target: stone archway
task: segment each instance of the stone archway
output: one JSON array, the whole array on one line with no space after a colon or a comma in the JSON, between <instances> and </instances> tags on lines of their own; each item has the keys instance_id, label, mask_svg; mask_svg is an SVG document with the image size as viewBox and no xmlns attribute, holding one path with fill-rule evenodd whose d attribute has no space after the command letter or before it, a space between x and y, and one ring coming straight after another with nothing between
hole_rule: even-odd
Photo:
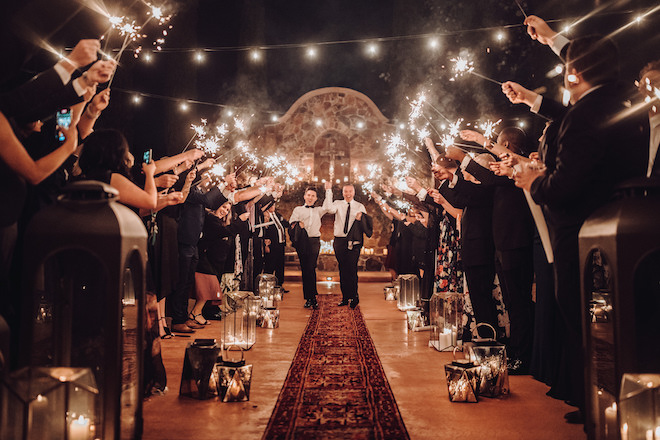
<instances>
[{"instance_id":1,"label":"stone archway","mask_svg":"<svg viewBox=\"0 0 660 440\"><path fill-rule=\"evenodd\" d=\"M331 129L318 137L314 147L314 161L313 176L320 181L328 180L334 182L349 182L351 175L350 161L351 155L351 150L349 140L347 136Z\"/></svg>"},{"instance_id":2,"label":"stone archway","mask_svg":"<svg viewBox=\"0 0 660 440\"><path fill-rule=\"evenodd\" d=\"M387 119L367 96L352 89L337 87L329 87L311 91L300 97L280 119L277 123L267 125L251 135L250 143L259 151L265 154L282 153L304 173L304 180L320 182L329 176L330 156L320 155L320 149L331 148L330 142L334 139L336 147L345 155L335 157L335 180L353 179L355 172L362 172L367 163L372 163L375 157L380 157L380 143L383 133L391 132L392 128ZM342 157L346 158L343 162L337 159ZM329 155L331 150L325 149Z\"/></svg>"}]
</instances>

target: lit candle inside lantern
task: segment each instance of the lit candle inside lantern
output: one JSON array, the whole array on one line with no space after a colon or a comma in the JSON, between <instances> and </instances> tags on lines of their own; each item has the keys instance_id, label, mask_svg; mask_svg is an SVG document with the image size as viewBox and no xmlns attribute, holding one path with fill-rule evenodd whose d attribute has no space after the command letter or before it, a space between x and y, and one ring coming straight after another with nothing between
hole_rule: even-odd
<instances>
[{"instance_id":1,"label":"lit candle inside lantern","mask_svg":"<svg viewBox=\"0 0 660 440\"><path fill-rule=\"evenodd\" d=\"M90 420L81 415L76 419L71 422L69 426L69 440L88 440L90 436Z\"/></svg>"},{"instance_id":2,"label":"lit candle inside lantern","mask_svg":"<svg viewBox=\"0 0 660 440\"><path fill-rule=\"evenodd\" d=\"M617 418L617 404L613 402L612 406L605 408L605 433L606 437L610 435L610 433L615 433L618 427Z\"/></svg>"},{"instance_id":3,"label":"lit candle inside lantern","mask_svg":"<svg viewBox=\"0 0 660 440\"><path fill-rule=\"evenodd\" d=\"M627 423L624 423L621 429L621 434L622 440L628 440L628 434L629 428Z\"/></svg>"},{"instance_id":4,"label":"lit candle inside lantern","mask_svg":"<svg viewBox=\"0 0 660 440\"><path fill-rule=\"evenodd\" d=\"M441 350L452 346L452 333L451 331L447 329L443 329L443 330L439 335L439 347Z\"/></svg>"},{"instance_id":5,"label":"lit candle inside lantern","mask_svg":"<svg viewBox=\"0 0 660 440\"><path fill-rule=\"evenodd\" d=\"M39 394L30 406L31 412L31 419L30 438L41 439L46 439L50 429L49 425L50 423L48 409L48 399L44 396Z\"/></svg>"}]
</instances>

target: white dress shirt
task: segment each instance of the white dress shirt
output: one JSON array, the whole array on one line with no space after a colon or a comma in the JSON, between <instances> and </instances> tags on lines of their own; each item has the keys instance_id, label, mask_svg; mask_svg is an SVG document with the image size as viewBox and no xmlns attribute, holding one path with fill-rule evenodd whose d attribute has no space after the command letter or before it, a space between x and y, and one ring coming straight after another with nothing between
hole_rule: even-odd
<instances>
[{"instance_id":1,"label":"white dress shirt","mask_svg":"<svg viewBox=\"0 0 660 440\"><path fill-rule=\"evenodd\" d=\"M347 210L349 205L344 199L333 201L333 194L331 189L327 189L323 207L327 212L335 214L334 233L334 237L345 237L348 235L344 231ZM359 211L366 215L366 210L363 204L354 200L349 203L351 207L347 232L351 230L350 229L355 220L356 215Z\"/></svg>"},{"instance_id":2,"label":"white dress shirt","mask_svg":"<svg viewBox=\"0 0 660 440\"><path fill-rule=\"evenodd\" d=\"M309 237L320 237L321 217L326 214L328 210L320 206L309 208L304 205L302 206L295 207L290 218L289 223L298 222L302 222Z\"/></svg>"}]
</instances>

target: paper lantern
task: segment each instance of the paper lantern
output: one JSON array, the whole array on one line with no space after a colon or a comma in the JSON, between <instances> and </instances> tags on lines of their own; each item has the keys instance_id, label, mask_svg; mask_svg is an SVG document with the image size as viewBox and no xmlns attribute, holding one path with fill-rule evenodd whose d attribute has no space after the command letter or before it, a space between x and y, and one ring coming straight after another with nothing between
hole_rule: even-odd
<instances>
[{"instance_id":1,"label":"paper lantern","mask_svg":"<svg viewBox=\"0 0 660 440\"><path fill-rule=\"evenodd\" d=\"M463 316L464 294L456 292L437 292L432 295L430 302L430 318L431 333L429 345L439 351L450 350L459 345L462 338L462 331L463 327L462 322Z\"/></svg>"},{"instance_id":2,"label":"paper lantern","mask_svg":"<svg viewBox=\"0 0 660 440\"><path fill-rule=\"evenodd\" d=\"M2 386L0 422L0 438L10 440L90 440L100 437L98 430L102 415L98 404L99 392L91 369L62 367L53 368L33 367L26 367L15 372L6 377Z\"/></svg>"}]
</instances>

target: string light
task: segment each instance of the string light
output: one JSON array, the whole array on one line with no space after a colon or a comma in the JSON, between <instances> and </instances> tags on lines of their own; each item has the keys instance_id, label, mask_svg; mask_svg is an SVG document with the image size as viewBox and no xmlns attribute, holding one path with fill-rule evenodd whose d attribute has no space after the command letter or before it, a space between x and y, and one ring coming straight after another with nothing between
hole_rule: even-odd
<instances>
[{"instance_id":1,"label":"string light","mask_svg":"<svg viewBox=\"0 0 660 440\"><path fill-rule=\"evenodd\" d=\"M195 60L200 63L203 62L205 57L204 56L203 52L199 51L198 50L195 54Z\"/></svg>"},{"instance_id":2,"label":"string light","mask_svg":"<svg viewBox=\"0 0 660 440\"><path fill-rule=\"evenodd\" d=\"M526 124L525 121L519 121L518 126L521 128L525 128Z\"/></svg>"},{"instance_id":3,"label":"string light","mask_svg":"<svg viewBox=\"0 0 660 440\"><path fill-rule=\"evenodd\" d=\"M151 62L152 60L152 55L150 53L146 53L144 56L144 60L147 62Z\"/></svg>"},{"instance_id":4,"label":"string light","mask_svg":"<svg viewBox=\"0 0 660 440\"><path fill-rule=\"evenodd\" d=\"M498 42L502 42L505 38L505 36L503 32L498 32L495 37Z\"/></svg>"},{"instance_id":5,"label":"string light","mask_svg":"<svg viewBox=\"0 0 660 440\"><path fill-rule=\"evenodd\" d=\"M377 55L378 51L378 47L375 43L371 43L367 45L366 51L368 55L373 57L373 56Z\"/></svg>"},{"instance_id":6,"label":"string light","mask_svg":"<svg viewBox=\"0 0 660 440\"><path fill-rule=\"evenodd\" d=\"M317 49L314 47L308 47L306 51L306 56L311 59L315 59L317 57L318 53Z\"/></svg>"},{"instance_id":7,"label":"string light","mask_svg":"<svg viewBox=\"0 0 660 440\"><path fill-rule=\"evenodd\" d=\"M250 50L250 57L254 62L261 60L262 56L261 51L258 49L254 49Z\"/></svg>"},{"instance_id":8,"label":"string light","mask_svg":"<svg viewBox=\"0 0 660 440\"><path fill-rule=\"evenodd\" d=\"M315 123L317 127L321 127L323 125L323 121L320 119L316 119Z\"/></svg>"},{"instance_id":9,"label":"string light","mask_svg":"<svg viewBox=\"0 0 660 440\"><path fill-rule=\"evenodd\" d=\"M231 109L227 109L226 111L226 115L230 117L234 115L234 113Z\"/></svg>"},{"instance_id":10,"label":"string light","mask_svg":"<svg viewBox=\"0 0 660 440\"><path fill-rule=\"evenodd\" d=\"M141 97L139 95L135 94L132 99L132 102L135 104L139 104L141 101Z\"/></svg>"},{"instance_id":11,"label":"string light","mask_svg":"<svg viewBox=\"0 0 660 440\"><path fill-rule=\"evenodd\" d=\"M271 117L271 121L273 122L277 122L279 121L279 117L277 115L273 114Z\"/></svg>"},{"instance_id":12,"label":"string light","mask_svg":"<svg viewBox=\"0 0 660 440\"><path fill-rule=\"evenodd\" d=\"M434 37L430 39L428 44L431 49L435 49L439 48L440 44L438 39Z\"/></svg>"},{"instance_id":13,"label":"string light","mask_svg":"<svg viewBox=\"0 0 660 440\"><path fill-rule=\"evenodd\" d=\"M182 102L179 106L180 110L186 112L189 110L189 106L188 103L184 102Z\"/></svg>"}]
</instances>

